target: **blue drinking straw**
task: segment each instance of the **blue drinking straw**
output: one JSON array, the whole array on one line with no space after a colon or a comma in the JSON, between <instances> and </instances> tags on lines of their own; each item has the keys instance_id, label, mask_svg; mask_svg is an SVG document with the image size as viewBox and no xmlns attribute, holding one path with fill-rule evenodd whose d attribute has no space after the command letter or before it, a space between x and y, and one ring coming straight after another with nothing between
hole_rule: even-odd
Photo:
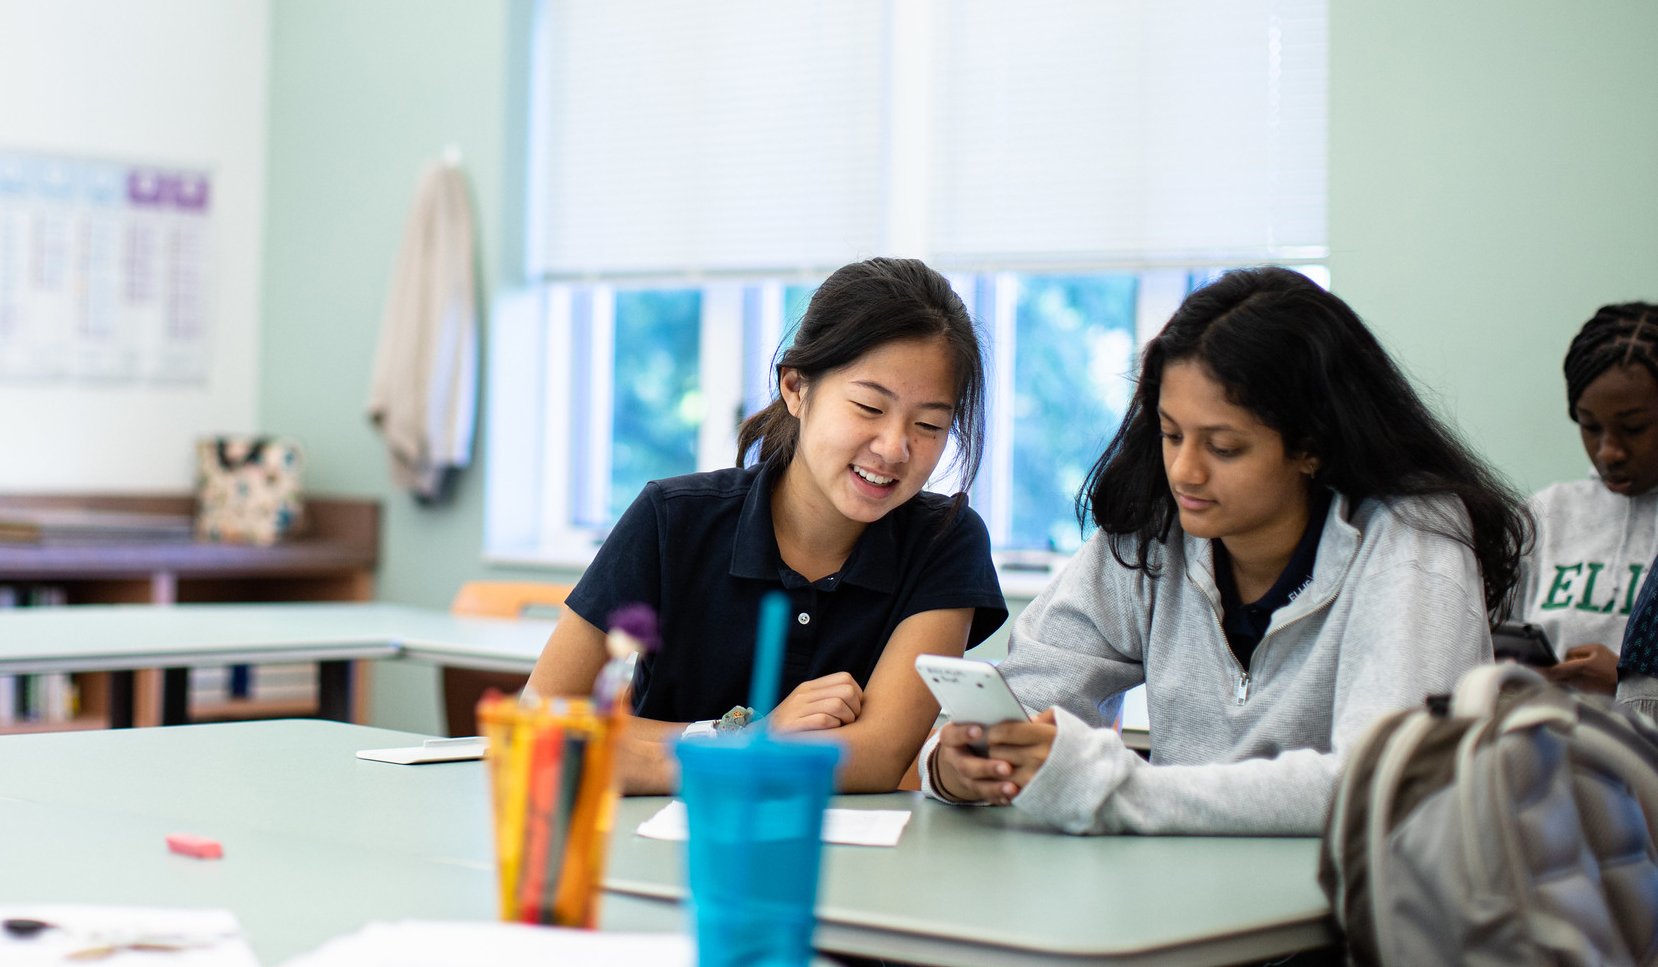
<instances>
[{"instance_id":1,"label":"blue drinking straw","mask_svg":"<svg viewBox=\"0 0 1658 967\"><path fill-rule=\"evenodd\" d=\"M749 703L756 716L768 714L776 703L787 624L789 605L787 595L778 591L766 593L761 602L757 639Z\"/></svg>"}]
</instances>

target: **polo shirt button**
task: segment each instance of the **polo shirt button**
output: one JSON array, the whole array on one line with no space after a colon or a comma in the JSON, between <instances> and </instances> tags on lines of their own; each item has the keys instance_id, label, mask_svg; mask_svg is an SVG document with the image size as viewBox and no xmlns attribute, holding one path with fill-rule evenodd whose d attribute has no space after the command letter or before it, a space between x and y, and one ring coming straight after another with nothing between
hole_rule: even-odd
<instances>
[{"instance_id":1,"label":"polo shirt button","mask_svg":"<svg viewBox=\"0 0 1658 967\"><path fill-rule=\"evenodd\" d=\"M797 622L801 625L808 625L811 619L809 613L802 612L797 615Z\"/></svg>"}]
</instances>

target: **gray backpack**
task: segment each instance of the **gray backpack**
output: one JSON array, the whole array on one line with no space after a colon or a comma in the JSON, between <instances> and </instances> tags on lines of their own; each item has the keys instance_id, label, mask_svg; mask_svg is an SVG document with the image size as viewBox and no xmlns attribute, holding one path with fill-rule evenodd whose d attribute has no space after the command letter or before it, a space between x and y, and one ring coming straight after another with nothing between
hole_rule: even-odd
<instances>
[{"instance_id":1,"label":"gray backpack","mask_svg":"<svg viewBox=\"0 0 1658 967\"><path fill-rule=\"evenodd\" d=\"M1658 725L1635 714L1548 684L1530 668L1502 663L1473 669L1459 682L1453 699L1431 698L1427 708L1393 714L1374 725L1351 755L1335 794L1324 838L1319 877L1355 963L1363 965L1644 965L1658 963Z\"/></svg>"}]
</instances>

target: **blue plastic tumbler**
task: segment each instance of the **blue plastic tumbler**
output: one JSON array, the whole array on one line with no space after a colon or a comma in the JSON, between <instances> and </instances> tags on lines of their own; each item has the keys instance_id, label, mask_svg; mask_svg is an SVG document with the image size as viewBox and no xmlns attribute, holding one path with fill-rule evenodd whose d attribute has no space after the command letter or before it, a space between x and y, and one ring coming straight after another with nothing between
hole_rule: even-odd
<instances>
[{"instance_id":1,"label":"blue plastic tumbler","mask_svg":"<svg viewBox=\"0 0 1658 967\"><path fill-rule=\"evenodd\" d=\"M676 748L681 770L681 795L687 807L689 834L687 852L688 876L700 967L800 966L810 962L822 849L821 828L841 750L826 742L779 740L753 728L752 735L680 742Z\"/></svg>"}]
</instances>

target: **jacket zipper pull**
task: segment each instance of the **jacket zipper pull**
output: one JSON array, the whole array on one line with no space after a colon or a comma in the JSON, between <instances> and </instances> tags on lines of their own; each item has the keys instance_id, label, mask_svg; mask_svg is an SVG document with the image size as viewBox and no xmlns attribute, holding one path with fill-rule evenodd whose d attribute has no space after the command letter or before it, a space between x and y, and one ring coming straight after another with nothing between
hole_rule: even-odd
<instances>
[{"instance_id":1,"label":"jacket zipper pull","mask_svg":"<svg viewBox=\"0 0 1658 967\"><path fill-rule=\"evenodd\" d=\"M1249 682L1249 673L1246 671L1241 673L1237 683L1235 693L1237 705L1244 705L1247 701Z\"/></svg>"}]
</instances>

